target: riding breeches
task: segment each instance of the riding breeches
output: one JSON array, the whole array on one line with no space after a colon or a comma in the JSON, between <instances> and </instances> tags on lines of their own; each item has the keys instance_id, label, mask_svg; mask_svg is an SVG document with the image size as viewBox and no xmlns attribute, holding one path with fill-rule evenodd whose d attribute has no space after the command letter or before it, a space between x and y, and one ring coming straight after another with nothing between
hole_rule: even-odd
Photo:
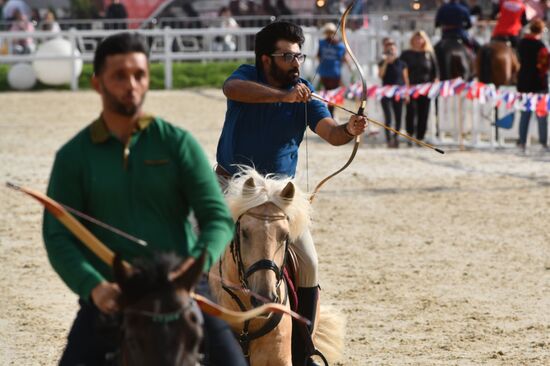
<instances>
[{"instance_id":1,"label":"riding breeches","mask_svg":"<svg viewBox=\"0 0 550 366\"><path fill-rule=\"evenodd\" d=\"M298 261L298 268L299 266L297 283L298 287L314 287L318 285L318 258L313 239L308 228L294 243L291 243L291 247L295 251Z\"/></svg>"}]
</instances>

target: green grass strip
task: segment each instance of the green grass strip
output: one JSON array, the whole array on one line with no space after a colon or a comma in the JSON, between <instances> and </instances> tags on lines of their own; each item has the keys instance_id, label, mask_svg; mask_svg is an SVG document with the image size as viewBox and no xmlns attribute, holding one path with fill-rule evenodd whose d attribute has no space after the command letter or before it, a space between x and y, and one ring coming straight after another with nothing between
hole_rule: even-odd
<instances>
[{"instance_id":1,"label":"green grass strip","mask_svg":"<svg viewBox=\"0 0 550 366\"><path fill-rule=\"evenodd\" d=\"M180 89L194 87L207 87L220 88L229 75L241 64L246 62L250 63L253 61L247 61L188 62L173 63L173 89ZM153 63L150 68L151 72L150 81L150 89L164 89L164 64L160 63ZM84 64L83 69L78 81L79 89L87 90L91 88L91 84L90 80L93 73L93 69L91 64ZM0 91L11 91L7 78L11 66L6 64L0 64ZM70 84L59 86L49 86L39 82L30 90L70 90Z\"/></svg>"}]
</instances>

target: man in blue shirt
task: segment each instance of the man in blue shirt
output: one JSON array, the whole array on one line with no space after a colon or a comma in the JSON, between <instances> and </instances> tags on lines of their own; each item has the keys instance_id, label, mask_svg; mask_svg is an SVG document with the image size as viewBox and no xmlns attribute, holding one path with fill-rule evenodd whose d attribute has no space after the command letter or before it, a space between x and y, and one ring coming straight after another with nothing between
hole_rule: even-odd
<instances>
[{"instance_id":1,"label":"man in blue shirt","mask_svg":"<svg viewBox=\"0 0 550 366\"><path fill-rule=\"evenodd\" d=\"M332 23L326 23L322 30L326 38L319 40L318 55L319 63L318 72L320 77L321 83L326 90L330 90L338 88L341 84L341 69L343 64L347 62L345 55L346 53L344 44L335 35L338 28ZM334 106L329 106L329 110L332 116L334 116Z\"/></svg>"},{"instance_id":2,"label":"man in blue shirt","mask_svg":"<svg viewBox=\"0 0 550 366\"><path fill-rule=\"evenodd\" d=\"M270 173L294 177L298 158L298 149L307 126L322 138L333 145L344 145L365 131L366 117L352 115L346 124L340 125L332 118L326 106L322 102L310 99L313 88L310 83L300 77L300 66L305 60L305 55L300 52L304 41L303 32L299 26L286 22L275 22L265 27L256 36L255 45L256 65L241 65L226 81L222 89L228 99L226 117L217 150L218 165L215 171L221 176L229 177L237 172L237 164L252 166L262 174ZM309 231L296 243L292 244L298 258L300 268L298 282L299 312L314 322L319 292L317 273L317 254Z\"/></svg>"},{"instance_id":3,"label":"man in blue shirt","mask_svg":"<svg viewBox=\"0 0 550 366\"><path fill-rule=\"evenodd\" d=\"M443 39L453 38L462 39L467 46L477 51L478 46L476 42L471 38L466 30L472 27L469 9L458 0L449 0L447 3L442 5L438 10L436 15L435 26L437 27L441 27Z\"/></svg>"}]
</instances>

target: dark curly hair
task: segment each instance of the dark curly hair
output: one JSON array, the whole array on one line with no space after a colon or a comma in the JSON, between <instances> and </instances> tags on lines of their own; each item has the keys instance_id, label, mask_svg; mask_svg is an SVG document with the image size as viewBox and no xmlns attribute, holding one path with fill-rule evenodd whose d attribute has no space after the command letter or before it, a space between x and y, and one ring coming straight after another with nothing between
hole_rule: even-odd
<instances>
[{"instance_id":1,"label":"dark curly hair","mask_svg":"<svg viewBox=\"0 0 550 366\"><path fill-rule=\"evenodd\" d=\"M259 32L256 34L255 43L255 51L256 67L261 68L261 55L271 55L276 49L276 43L280 40L285 40L293 43L297 43L301 48L305 40L301 27L289 22L280 21L269 24Z\"/></svg>"},{"instance_id":2,"label":"dark curly hair","mask_svg":"<svg viewBox=\"0 0 550 366\"><path fill-rule=\"evenodd\" d=\"M149 50L144 36L137 33L123 32L124 33L119 33L109 36L101 41L95 52L93 63L94 74L99 75L103 70L107 56L136 52L145 54L149 60Z\"/></svg>"}]
</instances>

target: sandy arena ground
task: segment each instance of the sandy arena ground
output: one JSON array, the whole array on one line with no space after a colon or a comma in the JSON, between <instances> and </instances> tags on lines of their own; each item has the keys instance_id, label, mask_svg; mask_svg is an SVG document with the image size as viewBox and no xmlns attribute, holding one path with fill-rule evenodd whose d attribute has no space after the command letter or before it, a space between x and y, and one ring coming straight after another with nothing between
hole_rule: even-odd
<instances>
[{"instance_id":1,"label":"sandy arena ground","mask_svg":"<svg viewBox=\"0 0 550 366\"><path fill-rule=\"evenodd\" d=\"M319 253L323 302L337 306L347 317L346 352L341 365L550 365L550 230L547 225L550 205L550 154L519 155L514 151L453 151L440 155L426 149L404 147L393 151L367 142L363 145L351 167L326 184L314 205L314 235ZM41 240L41 207L25 195L1 187L0 195L0 365L54 365L59 356L76 309L76 298L62 283L50 267ZM96 116L100 106L98 97L91 92L0 93L0 180L18 183L45 191L55 150ZM193 132L213 159L225 109L225 100L218 90L193 90L173 92L151 92L145 108ZM352 146L332 147L308 133L308 170L310 187L347 160ZM306 189L306 161L304 147L299 165L299 184Z\"/></svg>"}]
</instances>

